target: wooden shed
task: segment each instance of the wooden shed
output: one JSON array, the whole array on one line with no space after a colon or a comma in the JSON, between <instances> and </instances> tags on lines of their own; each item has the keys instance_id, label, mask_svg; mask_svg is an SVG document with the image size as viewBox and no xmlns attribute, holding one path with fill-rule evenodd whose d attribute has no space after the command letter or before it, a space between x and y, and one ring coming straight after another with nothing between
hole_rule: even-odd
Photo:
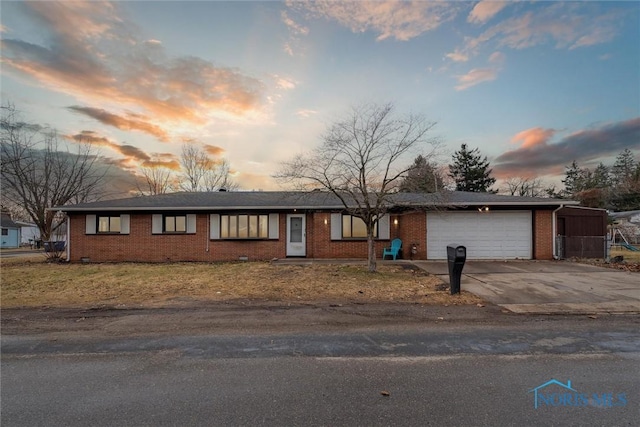
<instances>
[{"instance_id":1,"label":"wooden shed","mask_svg":"<svg viewBox=\"0 0 640 427\"><path fill-rule=\"evenodd\" d=\"M603 209L574 206L566 206L556 212L557 229L556 244L558 258L569 258L573 257L584 258L605 258L607 245L607 211Z\"/></svg>"}]
</instances>

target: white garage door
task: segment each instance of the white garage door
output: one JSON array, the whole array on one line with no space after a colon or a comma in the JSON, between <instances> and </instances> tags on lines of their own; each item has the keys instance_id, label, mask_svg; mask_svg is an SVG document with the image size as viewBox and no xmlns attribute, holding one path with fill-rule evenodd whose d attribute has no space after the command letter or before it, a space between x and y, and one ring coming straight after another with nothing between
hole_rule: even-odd
<instances>
[{"instance_id":1,"label":"white garage door","mask_svg":"<svg viewBox=\"0 0 640 427\"><path fill-rule=\"evenodd\" d=\"M427 213L427 259L446 259L446 245L453 243L462 245L467 247L467 259L532 259L532 228L531 211L515 211L503 212L492 211L488 212L451 212Z\"/></svg>"}]
</instances>

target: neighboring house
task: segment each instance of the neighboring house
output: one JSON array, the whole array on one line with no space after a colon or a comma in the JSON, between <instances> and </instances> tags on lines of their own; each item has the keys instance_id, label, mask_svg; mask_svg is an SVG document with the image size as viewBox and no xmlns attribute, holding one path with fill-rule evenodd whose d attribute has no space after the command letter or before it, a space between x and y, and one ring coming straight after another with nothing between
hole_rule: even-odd
<instances>
[{"instance_id":1,"label":"neighboring house","mask_svg":"<svg viewBox=\"0 0 640 427\"><path fill-rule=\"evenodd\" d=\"M36 242L40 240L40 233L38 228L36 224L20 221L14 221L21 229L21 242L20 242L22 246L31 246Z\"/></svg>"},{"instance_id":2,"label":"neighboring house","mask_svg":"<svg viewBox=\"0 0 640 427\"><path fill-rule=\"evenodd\" d=\"M567 206L560 209L556 212L557 221L556 254L557 258L569 258L573 257L584 258L597 258L604 259L607 255L607 211L603 209L575 206Z\"/></svg>"},{"instance_id":3,"label":"neighboring house","mask_svg":"<svg viewBox=\"0 0 640 427\"><path fill-rule=\"evenodd\" d=\"M20 235L21 233L20 226L14 222L9 214L2 213L0 214L1 234L1 248L19 248L21 239Z\"/></svg>"},{"instance_id":4,"label":"neighboring house","mask_svg":"<svg viewBox=\"0 0 640 427\"><path fill-rule=\"evenodd\" d=\"M640 244L640 210L634 210L632 211L609 213L609 217L613 223L612 227L614 243L619 243Z\"/></svg>"},{"instance_id":5,"label":"neighboring house","mask_svg":"<svg viewBox=\"0 0 640 427\"><path fill-rule=\"evenodd\" d=\"M339 199L329 192L315 191L310 193L290 192L234 192L178 193L95 202L54 208L67 213L67 256L71 262L86 261L208 261L265 260L288 257L329 258L366 258L367 247L364 223L359 219L346 214ZM554 211L565 205L578 204L571 201L540 198L507 196L484 193L451 192L440 194L398 193L389 197L386 214L380 218L376 232L376 252L378 257L394 237L403 240L404 258L425 259L446 259L446 245L450 243L466 245L468 259L552 259L554 253L555 219ZM412 244L417 251L411 255Z\"/></svg>"}]
</instances>

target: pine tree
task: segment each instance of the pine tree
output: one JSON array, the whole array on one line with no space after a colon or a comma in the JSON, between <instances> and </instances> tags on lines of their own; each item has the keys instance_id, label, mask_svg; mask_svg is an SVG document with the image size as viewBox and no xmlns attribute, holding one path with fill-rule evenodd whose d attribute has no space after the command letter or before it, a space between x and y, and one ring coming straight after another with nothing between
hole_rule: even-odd
<instances>
[{"instance_id":1,"label":"pine tree","mask_svg":"<svg viewBox=\"0 0 640 427\"><path fill-rule=\"evenodd\" d=\"M616 157L616 161L611 169L612 173L613 188L611 200L611 207L616 210L621 211L640 209L640 162L636 162L633 153L628 149L626 149Z\"/></svg>"},{"instance_id":2,"label":"pine tree","mask_svg":"<svg viewBox=\"0 0 640 427\"><path fill-rule=\"evenodd\" d=\"M617 186L624 186L632 177L636 168L636 164L633 153L628 149L626 149L617 156L614 164L611 170L614 183Z\"/></svg>"},{"instance_id":3,"label":"pine tree","mask_svg":"<svg viewBox=\"0 0 640 427\"><path fill-rule=\"evenodd\" d=\"M496 193L489 188L495 183L496 179L490 176L492 171L489 167L489 163L486 156L483 159L478 148L469 151L466 144L462 144L460 150L454 153L453 158L453 164L449 164L449 174L455 181L457 191L484 192L489 192Z\"/></svg>"},{"instance_id":4,"label":"pine tree","mask_svg":"<svg viewBox=\"0 0 640 427\"><path fill-rule=\"evenodd\" d=\"M424 156L418 154L406 176L400 184L399 191L404 192L425 192L423 193L435 192L442 190L444 185L442 177L436 168L435 164L428 162Z\"/></svg>"},{"instance_id":5,"label":"pine tree","mask_svg":"<svg viewBox=\"0 0 640 427\"><path fill-rule=\"evenodd\" d=\"M565 187L564 194L571 197L586 189L586 171L579 167L576 161L574 160L571 165L567 167L565 165L565 179L561 181L563 182Z\"/></svg>"},{"instance_id":6,"label":"pine tree","mask_svg":"<svg viewBox=\"0 0 640 427\"><path fill-rule=\"evenodd\" d=\"M601 161L595 169L591 177L591 181L589 187L594 188L600 188L607 189L611 186L610 168L605 165Z\"/></svg>"}]
</instances>

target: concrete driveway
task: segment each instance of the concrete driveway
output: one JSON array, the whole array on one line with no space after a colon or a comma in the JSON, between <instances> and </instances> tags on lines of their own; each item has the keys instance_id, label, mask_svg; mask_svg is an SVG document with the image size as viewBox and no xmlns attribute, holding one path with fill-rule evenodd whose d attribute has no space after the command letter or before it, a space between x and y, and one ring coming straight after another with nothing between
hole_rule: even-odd
<instances>
[{"instance_id":1,"label":"concrete driveway","mask_svg":"<svg viewBox=\"0 0 640 427\"><path fill-rule=\"evenodd\" d=\"M564 261L468 261L464 266L461 283L461 288L516 313L640 313L640 274ZM416 261L417 265L449 283L447 261Z\"/></svg>"}]
</instances>

